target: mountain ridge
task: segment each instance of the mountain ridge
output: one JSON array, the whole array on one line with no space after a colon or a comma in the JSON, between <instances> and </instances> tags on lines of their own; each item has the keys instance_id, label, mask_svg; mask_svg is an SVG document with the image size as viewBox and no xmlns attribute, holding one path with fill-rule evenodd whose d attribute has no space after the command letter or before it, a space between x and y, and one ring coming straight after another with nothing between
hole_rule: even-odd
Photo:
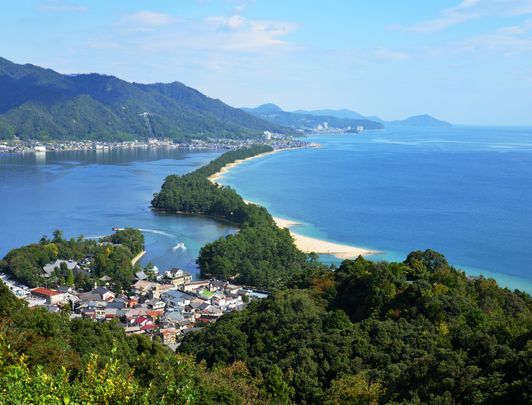
<instances>
[{"instance_id":1,"label":"mountain ridge","mask_svg":"<svg viewBox=\"0 0 532 405\"><path fill-rule=\"evenodd\" d=\"M242 110L275 124L299 130L308 131L318 128L324 128L351 130L361 126L365 129L382 129L383 127L381 123L365 118L342 118L330 115L319 115L307 114L299 112L290 112L282 110L280 107L272 103L267 103L254 108L249 108L243 107Z\"/></svg>"},{"instance_id":2,"label":"mountain ridge","mask_svg":"<svg viewBox=\"0 0 532 405\"><path fill-rule=\"evenodd\" d=\"M287 129L263 120L208 96L180 82L145 84L124 81L114 76L95 73L66 75L31 64L16 64L0 57L0 91L3 96L0 101L0 139L10 139L16 136L21 139L81 139L112 140L158 138L171 138L177 140L193 138L245 138L261 136L264 130L283 132Z\"/></svg>"},{"instance_id":3,"label":"mountain ridge","mask_svg":"<svg viewBox=\"0 0 532 405\"><path fill-rule=\"evenodd\" d=\"M446 121L438 119L427 114L422 114L408 117L402 120L396 120L386 121L375 115L365 116L355 111L343 108L345 109L327 109L307 110L299 109L292 112L294 114L309 115L319 117L332 117L340 119L368 120L382 124L385 126L400 126L423 127L439 127L452 126L452 124ZM242 108L246 111L252 112L265 111L268 106L269 111L273 111L274 106L276 110L283 111L279 106L271 103L267 103L255 108Z\"/></svg>"}]
</instances>

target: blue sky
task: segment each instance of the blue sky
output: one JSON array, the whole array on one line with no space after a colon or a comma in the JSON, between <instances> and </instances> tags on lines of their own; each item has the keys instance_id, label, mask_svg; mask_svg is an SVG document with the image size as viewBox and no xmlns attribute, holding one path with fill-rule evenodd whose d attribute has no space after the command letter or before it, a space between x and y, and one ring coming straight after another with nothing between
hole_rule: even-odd
<instances>
[{"instance_id":1,"label":"blue sky","mask_svg":"<svg viewBox=\"0 0 532 405\"><path fill-rule=\"evenodd\" d=\"M422 113L428 113L455 123L494 125L532 125L532 0L458 0L454 1L388 0L363 1L353 0L94 0L19 0L2 2L0 6L0 55L17 63L33 63L65 73L97 72L111 74L130 81L145 82L179 81L235 106L252 106L271 101L285 109L348 108L366 114L375 114L389 120Z\"/></svg>"}]
</instances>

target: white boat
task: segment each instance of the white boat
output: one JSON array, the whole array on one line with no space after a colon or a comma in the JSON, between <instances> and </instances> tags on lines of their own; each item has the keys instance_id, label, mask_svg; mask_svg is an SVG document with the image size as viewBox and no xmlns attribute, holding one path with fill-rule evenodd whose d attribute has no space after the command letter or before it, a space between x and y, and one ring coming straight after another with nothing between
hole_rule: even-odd
<instances>
[{"instance_id":1,"label":"white boat","mask_svg":"<svg viewBox=\"0 0 532 405\"><path fill-rule=\"evenodd\" d=\"M174 246L173 250L186 250L186 247L184 243L182 242L180 242L175 245L177 246Z\"/></svg>"}]
</instances>

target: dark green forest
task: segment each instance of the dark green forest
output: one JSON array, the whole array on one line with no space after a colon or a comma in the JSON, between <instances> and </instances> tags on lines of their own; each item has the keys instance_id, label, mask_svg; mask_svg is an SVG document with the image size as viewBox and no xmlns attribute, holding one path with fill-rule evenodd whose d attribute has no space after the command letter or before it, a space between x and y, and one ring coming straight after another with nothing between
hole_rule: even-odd
<instances>
[{"instance_id":1,"label":"dark green forest","mask_svg":"<svg viewBox=\"0 0 532 405\"><path fill-rule=\"evenodd\" d=\"M228 315L203 331L186 337L179 351L192 354L212 367L244 360L253 376L261 378L280 373L282 384L270 392L283 404L288 398L296 403L364 404L368 403L419 404L528 404L532 398L531 372L532 356L532 301L529 295L500 288L494 280L483 279L468 280L464 273L451 267L441 254L428 250L424 252L412 252L403 263L376 263L360 258L346 261L334 272L326 270L310 272L286 289L275 291L269 299L254 304L245 311Z\"/></svg>"},{"instance_id":2,"label":"dark green forest","mask_svg":"<svg viewBox=\"0 0 532 405\"><path fill-rule=\"evenodd\" d=\"M125 229L117 231L112 235L99 241L81 238L65 240L61 231L55 231L52 239L44 237L37 243L11 250L0 262L0 272L4 272L14 279L30 287L44 286L53 287L60 285L68 285L78 288L89 290L99 278L106 275L112 277L114 290L119 291L129 288L135 271L131 263L132 258L144 249L144 238L141 232L135 229ZM61 265L50 277L44 277L43 266L58 259L79 261L89 255L92 257L94 271L90 273L86 272L75 272Z\"/></svg>"},{"instance_id":3,"label":"dark green forest","mask_svg":"<svg viewBox=\"0 0 532 405\"><path fill-rule=\"evenodd\" d=\"M531 359L532 301L529 295L502 289L492 280L482 278L471 280L448 264L443 256L433 251L414 252L402 263L374 263L361 258L346 261L334 272L318 267L294 278L286 288L274 290L268 300L252 303L245 311L225 315L216 323L186 337L177 354L143 336L127 337L116 323L96 323L86 320L71 320L65 315L51 314L41 308L29 309L0 283L0 403L88 403L111 404L229 403L424 404L529 404L531 399L530 369Z\"/></svg>"},{"instance_id":4,"label":"dark green forest","mask_svg":"<svg viewBox=\"0 0 532 405\"><path fill-rule=\"evenodd\" d=\"M18 65L0 57L0 139L38 139L42 141L59 140L86 140L117 141L153 138L169 138L179 141L195 138L247 138L261 136L264 130L280 132L283 128L255 117L241 110L229 106L217 99L213 99L179 82L148 84L130 83L111 76L97 74L63 75L51 70L28 64Z\"/></svg>"},{"instance_id":5,"label":"dark green forest","mask_svg":"<svg viewBox=\"0 0 532 405\"><path fill-rule=\"evenodd\" d=\"M229 163L271 151L269 146L259 145L226 153L205 166L191 173L181 176L174 175L167 177L159 193L155 195L151 205L155 208L166 212L207 215L239 225L239 232L208 244L201 249L197 262L204 278L213 277L267 289L285 285L287 280L296 273L300 273L310 266L309 257L297 249L288 230L278 228L267 210L254 204L248 204L230 187L213 184L208 178Z\"/></svg>"}]
</instances>

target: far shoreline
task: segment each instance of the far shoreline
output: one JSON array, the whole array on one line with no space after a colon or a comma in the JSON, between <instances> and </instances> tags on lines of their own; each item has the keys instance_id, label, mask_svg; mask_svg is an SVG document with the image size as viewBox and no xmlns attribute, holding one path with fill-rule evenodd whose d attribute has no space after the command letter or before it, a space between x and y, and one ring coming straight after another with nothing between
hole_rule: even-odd
<instances>
[{"instance_id":1,"label":"far shoreline","mask_svg":"<svg viewBox=\"0 0 532 405\"><path fill-rule=\"evenodd\" d=\"M312 253L332 255L340 259L352 259L361 256L367 256L381 254L382 252L368 249L352 245L325 240L308 236L295 232L291 228L300 225L298 222L279 217L272 217L279 228L288 229L294 240L296 247L305 253ZM259 154L248 158L235 161L224 166L219 171L208 177L208 180L215 184L223 185L220 181L229 171L245 162L284 151L293 150L302 148L288 148L284 149L277 149L272 151ZM248 204L261 205L252 201L244 200Z\"/></svg>"}]
</instances>

